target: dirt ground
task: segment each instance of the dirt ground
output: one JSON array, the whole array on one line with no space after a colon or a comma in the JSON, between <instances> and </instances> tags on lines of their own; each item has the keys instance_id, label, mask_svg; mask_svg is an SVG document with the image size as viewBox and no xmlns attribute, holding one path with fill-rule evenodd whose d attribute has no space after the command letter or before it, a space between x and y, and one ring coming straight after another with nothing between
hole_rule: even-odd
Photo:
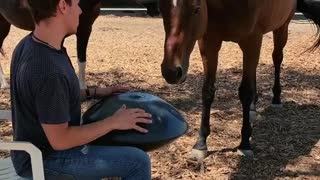
<instances>
[{"instance_id":1,"label":"dirt ground","mask_svg":"<svg viewBox=\"0 0 320 180\"><path fill-rule=\"evenodd\" d=\"M152 160L152 175L153 179L259 179L320 179L320 55L320 51L303 53L313 42L314 29L305 21L293 21L290 26L289 41L285 49L285 58L282 69L282 99L285 107L278 109L274 109L270 107L272 95L273 75L273 68L271 54L273 49L271 33L265 35L257 77L257 86L259 94L258 109L259 116L254 125L253 138L254 158L243 158L237 155L234 151L240 142L240 131L242 123L242 113L237 90L240 83L242 71L242 54L237 45L232 43L224 43L220 56L218 72L216 97L211 110L211 134L208 139L210 154L205 160L204 166L200 167L186 161L190 151L196 139L201 117L201 89L203 78L202 74L203 70L197 46L192 55L188 79L183 85L168 85L161 76L160 67L163 55L164 32L161 18L100 16L93 27L93 31L88 48L87 79L90 86L100 86L120 84L128 86L135 90L149 92L165 99L171 103L184 115L190 126L188 133L173 143L161 149L150 153ZM21 38L28 33L13 27L5 43L4 48L7 53L7 57L0 57L5 72L8 78L9 72L11 55L14 47ZM66 40L66 46L76 70L77 68L76 57L75 36ZM0 122L0 139L10 140L12 132L8 122ZM9 90L0 90L0 109L9 109ZM5 156L6 152L0 155Z\"/></svg>"}]
</instances>

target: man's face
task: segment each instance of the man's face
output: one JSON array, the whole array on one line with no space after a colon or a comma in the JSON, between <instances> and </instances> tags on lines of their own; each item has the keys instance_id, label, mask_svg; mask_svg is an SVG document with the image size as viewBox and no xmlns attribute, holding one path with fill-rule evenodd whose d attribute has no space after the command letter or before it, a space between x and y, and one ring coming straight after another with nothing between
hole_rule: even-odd
<instances>
[{"instance_id":1,"label":"man's face","mask_svg":"<svg viewBox=\"0 0 320 180\"><path fill-rule=\"evenodd\" d=\"M79 0L72 0L72 5L67 7L67 12L65 16L66 16L66 24L68 32L68 35L74 34L78 31L77 30L79 23L79 17L82 12L82 11L79 5Z\"/></svg>"}]
</instances>

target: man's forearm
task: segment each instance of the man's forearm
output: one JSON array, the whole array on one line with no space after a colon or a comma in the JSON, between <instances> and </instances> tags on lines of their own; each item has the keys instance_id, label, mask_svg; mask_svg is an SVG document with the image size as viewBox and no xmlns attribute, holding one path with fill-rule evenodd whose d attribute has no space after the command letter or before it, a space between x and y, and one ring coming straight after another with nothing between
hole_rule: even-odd
<instances>
[{"instance_id":1,"label":"man's forearm","mask_svg":"<svg viewBox=\"0 0 320 180\"><path fill-rule=\"evenodd\" d=\"M105 119L97 122L85 125L79 126L73 126L65 127L67 128L61 132L64 132L60 134L60 137L55 137L54 140L50 141L51 146L56 150L64 150L83 145L93 141L102 136L108 133L113 130L113 126L109 123L104 122L109 120Z\"/></svg>"}]
</instances>

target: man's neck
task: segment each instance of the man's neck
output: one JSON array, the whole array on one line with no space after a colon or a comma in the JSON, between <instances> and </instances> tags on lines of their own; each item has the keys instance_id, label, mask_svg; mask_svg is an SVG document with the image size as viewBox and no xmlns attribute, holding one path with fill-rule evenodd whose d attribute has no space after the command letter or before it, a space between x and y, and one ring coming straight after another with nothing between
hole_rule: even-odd
<instances>
[{"instance_id":1,"label":"man's neck","mask_svg":"<svg viewBox=\"0 0 320 180\"><path fill-rule=\"evenodd\" d=\"M60 23L55 23L47 21L43 21L41 22L35 26L35 31L34 29L33 35L38 39L59 50L61 49L62 42L66 34L64 30L59 24Z\"/></svg>"}]
</instances>

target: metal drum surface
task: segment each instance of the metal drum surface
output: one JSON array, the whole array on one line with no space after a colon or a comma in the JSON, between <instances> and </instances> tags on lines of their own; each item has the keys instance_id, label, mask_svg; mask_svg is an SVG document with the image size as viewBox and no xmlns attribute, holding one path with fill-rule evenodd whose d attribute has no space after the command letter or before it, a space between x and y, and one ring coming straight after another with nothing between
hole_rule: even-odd
<instances>
[{"instance_id":1,"label":"metal drum surface","mask_svg":"<svg viewBox=\"0 0 320 180\"><path fill-rule=\"evenodd\" d=\"M188 126L182 115L171 105L158 97L150 94L135 92L127 92L129 93L117 94L105 98L96 103L85 112L82 118L83 120L83 124L86 124L98 121L110 116L124 104L125 104L127 108L139 108L144 110L152 115L152 124L138 124L142 127L148 129L149 133L141 133L134 130L114 130L91 143L97 145L108 145L131 146L137 147L146 151L154 150L167 144L186 133Z\"/></svg>"}]
</instances>

